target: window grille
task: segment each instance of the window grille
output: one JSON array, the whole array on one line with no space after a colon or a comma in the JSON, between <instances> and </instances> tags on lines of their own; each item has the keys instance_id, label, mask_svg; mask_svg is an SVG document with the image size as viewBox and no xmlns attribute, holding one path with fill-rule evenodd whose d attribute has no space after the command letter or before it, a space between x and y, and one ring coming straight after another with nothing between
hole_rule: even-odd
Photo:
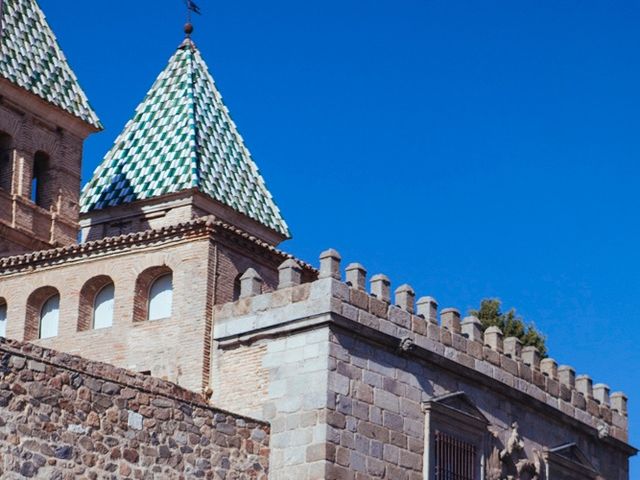
<instances>
[{"instance_id":1,"label":"window grille","mask_svg":"<svg viewBox=\"0 0 640 480\"><path fill-rule=\"evenodd\" d=\"M476 473L476 447L472 444L462 441L442 432L436 432L435 437L435 480L477 480Z\"/></svg>"}]
</instances>

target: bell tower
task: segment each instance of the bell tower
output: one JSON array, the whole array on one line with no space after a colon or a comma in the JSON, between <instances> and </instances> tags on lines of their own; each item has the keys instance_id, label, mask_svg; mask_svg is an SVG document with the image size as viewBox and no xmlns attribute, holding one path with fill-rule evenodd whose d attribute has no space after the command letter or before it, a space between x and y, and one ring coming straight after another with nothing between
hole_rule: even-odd
<instances>
[{"instance_id":1,"label":"bell tower","mask_svg":"<svg viewBox=\"0 0 640 480\"><path fill-rule=\"evenodd\" d=\"M0 257L76 243L78 234L79 202L83 142L88 135L102 128L41 11L35 0L3 0L0 14L1 28L0 49Z\"/></svg>"}]
</instances>

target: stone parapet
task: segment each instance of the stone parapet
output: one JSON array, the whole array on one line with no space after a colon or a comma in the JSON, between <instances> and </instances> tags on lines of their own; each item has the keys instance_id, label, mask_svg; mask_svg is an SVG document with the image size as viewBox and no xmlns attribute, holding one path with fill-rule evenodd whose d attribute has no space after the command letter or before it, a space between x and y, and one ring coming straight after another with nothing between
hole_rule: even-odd
<instances>
[{"instance_id":1,"label":"stone parapet","mask_svg":"<svg viewBox=\"0 0 640 480\"><path fill-rule=\"evenodd\" d=\"M391 304L389 279L383 275L376 275L371 281L373 293L369 294L361 290L362 279L349 282L352 286L335 278L336 262L339 257L336 253L331 256L331 274L316 281L214 307L214 339L222 345L249 341L253 337L269 335L273 331L294 330L328 322L344 326L371 339L394 344L408 355L428 355L432 361L437 361L450 367L489 379L509 395L530 400L548 412L550 408L564 418L568 417L600 433L623 442L628 442L628 425L626 397L620 393L609 395L608 388L600 387L598 397L590 395L575 379L572 367L560 366L551 358L541 360L539 352L533 347L523 347L513 338L504 339L501 331L495 327L483 335L474 319L469 318L461 323L459 311L445 308L441 313L442 324L437 323L435 316L437 304L432 298L418 300L417 311L413 313L413 289L402 287L396 300L401 306Z\"/></svg>"}]
</instances>

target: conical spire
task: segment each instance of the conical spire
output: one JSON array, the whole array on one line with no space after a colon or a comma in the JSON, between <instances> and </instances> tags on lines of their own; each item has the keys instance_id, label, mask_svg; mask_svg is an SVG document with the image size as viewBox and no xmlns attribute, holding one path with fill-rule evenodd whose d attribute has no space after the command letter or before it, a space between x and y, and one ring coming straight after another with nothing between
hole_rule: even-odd
<instances>
[{"instance_id":1,"label":"conical spire","mask_svg":"<svg viewBox=\"0 0 640 480\"><path fill-rule=\"evenodd\" d=\"M201 56L191 39L187 36L136 110L134 116L127 124L83 191L82 209L84 213L194 188L279 233L288 237L289 231L241 137Z\"/></svg>"},{"instance_id":2,"label":"conical spire","mask_svg":"<svg viewBox=\"0 0 640 480\"><path fill-rule=\"evenodd\" d=\"M103 128L89 103L57 42L56 38L47 22L45 17L35 0L5 0L0 3L0 23L1 27L0 44L0 76L31 93L81 119L96 129Z\"/></svg>"}]
</instances>

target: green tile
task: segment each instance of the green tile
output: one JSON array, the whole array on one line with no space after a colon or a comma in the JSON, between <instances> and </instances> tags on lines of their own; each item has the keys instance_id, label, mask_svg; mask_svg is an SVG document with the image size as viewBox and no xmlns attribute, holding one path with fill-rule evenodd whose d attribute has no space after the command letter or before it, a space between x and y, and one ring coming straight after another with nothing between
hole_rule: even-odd
<instances>
[{"instance_id":1,"label":"green tile","mask_svg":"<svg viewBox=\"0 0 640 480\"><path fill-rule=\"evenodd\" d=\"M289 236L289 230L231 117L199 52L190 40L185 40L171 59L129 121L83 191L81 202L82 212L89 212L192 188L197 188L204 193L284 235Z\"/></svg>"},{"instance_id":2,"label":"green tile","mask_svg":"<svg viewBox=\"0 0 640 480\"><path fill-rule=\"evenodd\" d=\"M3 27L0 42L0 76L25 89L39 96L46 101L83 120L98 129L102 128L99 119L91 107L86 96L82 90L41 10L35 0L4 0L1 23Z\"/></svg>"}]
</instances>

